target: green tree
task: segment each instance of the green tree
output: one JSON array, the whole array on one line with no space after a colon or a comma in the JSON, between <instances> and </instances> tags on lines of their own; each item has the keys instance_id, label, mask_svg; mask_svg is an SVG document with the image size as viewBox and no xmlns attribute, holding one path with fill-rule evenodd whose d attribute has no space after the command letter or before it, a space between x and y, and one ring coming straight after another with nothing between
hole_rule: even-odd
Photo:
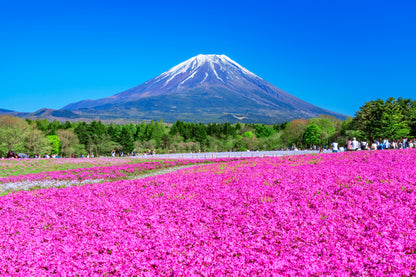
<instances>
[{"instance_id":1,"label":"green tree","mask_svg":"<svg viewBox=\"0 0 416 277\"><path fill-rule=\"evenodd\" d=\"M101 135L103 136L97 136L85 147L87 147L87 151L91 153L92 152L95 156L99 156L105 154L110 155L111 151L121 149L121 145L116 142L112 141L110 135L106 134Z\"/></svg>"},{"instance_id":2,"label":"green tree","mask_svg":"<svg viewBox=\"0 0 416 277\"><path fill-rule=\"evenodd\" d=\"M255 134L253 134L249 137L247 137L243 136L242 138L246 145L248 149L253 151L258 149L258 140Z\"/></svg>"},{"instance_id":3,"label":"green tree","mask_svg":"<svg viewBox=\"0 0 416 277\"><path fill-rule=\"evenodd\" d=\"M42 156L47 153L51 153L52 147L49 140L42 131L38 130L35 125L31 125L31 126L28 130L28 132L25 141L25 150L29 156L37 155Z\"/></svg>"},{"instance_id":4,"label":"green tree","mask_svg":"<svg viewBox=\"0 0 416 277\"><path fill-rule=\"evenodd\" d=\"M282 132L276 132L266 139L262 142L261 142L259 138L259 144L261 143L266 146L263 147L264 150L275 150L281 148L282 148L285 146L282 142L281 135L282 137Z\"/></svg>"},{"instance_id":5,"label":"green tree","mask_svg":"<svg viewBox=\"0 0 416 277\"><path fill-rule=\"evenodd\" d=\"M224 138L227 138L229 136L234 137L236 134L236 129L232 127L230 123L228 122L227 122L223 124L222 127L221 133Z\"/></svg>"},{"instance_id":6,"label":"green tree","mask_svg":"<svg viewBox=\"0 0 416 277\"><path fill-rule=\"evenodd\" d=\"M243 133L242 137L250 138L254 135L253 132L249 131L247 131Z\"/></svg>"},{"instance_id":7,"label":"green tree","mask_svg":"<svg viewBox=\"0 0 416 277\"><path fill-rule=\"evenodd\" d=\"M123 127L120 124L116 124L118 125L115 125L110 134L110 131L109 134L111 136L111 140L115 142L120 143L121 141L121 135Z\"/></svg>"},{"instance_id":8,"label":"green tree","mask_svg":"<svg viewBox=\"0 0 416 277\"><path fill-rule=\"evenodd\" d=\"M244 151L248 150L248 146L246 141L244 140L242 136L238 135L234 141L234 145L233 145L232 149L236 149L238 151ZM247 136L246 138L248 138Z\"/></svg>"},{"instance_id":9,"label":"green tree","mask_svg":"<svg viewBox=\"0 0 416 277\"><path fill-rule=\"evenodd\" d=\"M107 132L107 126L100 121L96 122L97 121L93 121L90 125L91 131L96 134L100 135L108 133Z\"/></svg>"},{"instance_id":10,"label":"green tree","mask_svg":"<svg viewBox=\"0 0 416 277\"><path fill-rule=\"evenodd\" d=\"M206 129L207 135L211 136L220 137L221 133L221 126L219 124L215 123L209 123Z\"/></svg>"},{"instance_id":11,"label":"green tree","mask_svg":"<svg viewBox=\"0 0 416 277\"><path fill-rule=\"evenodd\" d=\"M273 133L277 132L272 128L274 127L267 126L263 124L256 124L254 128L255 128L255 133L256 137L261 138L265 138L270 137Z\"/></svg>"},{"instance_id":12,"label":"green tree","mask_svg":"<svg viewBox=\"0 0 416 277\"><path fill-rule=\"evenodd\" d=\"M234 126L235 133L238 133L242 128L242 126L238 121Z\"/></svg>"},{"instance_id":13,"label":"green tree","mask_svg":"<svg viewBox=\"0 0 416 277\"><path fill-rule=\"evenodd\" d=\"M0 154L3 155L7 154L8 151L11 150L15 151L16 153L25 151L25 141L27 137L30 126L25 120L12 116L6 116L2 115L4 116L0 116Z\"/></svg>"},{"instance_id":14,"label":"green tree","mask_svg":"<svg viewBox=\"0 0 416 277\"><path fill-rule=\"evenodd\" d=\"M356 114L351 128L362 132L365 137L371 141L382 138L395 139L399 138L408 134L416 133L413 129L416 125L416 103L409 99L403 99L399 98L397 101L393 96L384 101L379 99L365 103Z\"/></svg>"},{"instance_id":15,"label":"green tree","mask_svg":"<svg viewBox=\"0 0 416 277\"><path fill-rule=\"evenodd\" d=\"M47 119L36 119L35 121L37 128L41 131L45 133L49 130L49 126L50 124Z\"/></svg>"},{"instance_id":16,"label":"green tree","mask_svg":"<svg viewBox=\"0 0 416 277\"><path fill-rule=\"evenodd\" d=\"M397 103L401 107L402 115L404 116L404 120L407 122L409 129L410 127L409 134L410 136L415 137L416 135L416 101L410 99L406 99L398 98Z\"/></svg>"},{"instance_id":17,"label":"green tree","mask_svg":"<svg viewBox=\"0 0 416 277\"><path fill-rule=\"evenodd\" d=\"M135 147L134 142L134 138L135 130L131 130L128 125L124 125L122 129L120 141L120 145L122 146L122 150L127 153L129 153L133 151Z\"/></svg>"},{"instance_id":18,"label":"green tree","mask_svg":"<svg viewBox=\"0 0 416 277\"><path fill-rule=\"evenodd\" d=\"M48 134L51 135L56 135L56 131L61 128L63 128L62 124L59 122L55 120L53 120L50 124L49 122L48 130Z\"/></svg>"},{"instance_id":19,"label":"green tree","mask_svg":"<svg viewBox=\"0 0 416 277\"><path fill-rule=\"evenodd\" d=\"M165 125L162 120L154 122L153 121L147 126L149 127L147 131L148 133L148 137L156 141L156 148L163 147L164 143L165 143L163 139L164 135L168 134L168 130L166 129Z\"/></svg>"},{"instance_id":20,"label":"green tree","mask_svg":"<svg viewBox=\"0 0 416 277\"><path fill-rule=\"evenodd\" d=\"M179 120L177 120L171 127L169 133L172 136L176 134L183 136L184 130L184 123Z\"/></svg>"},{"instance_id":21,"label":"green tree","mask_svg":"<svg viewBox=\"0 0 416 277\"><path fill-rule=\"evenodd\" d=\"M303 140L304 134L308 125L309 125L309 121L304 119L297 119L292 121L287 125L287 126L283 132L282 139L283 143L286 145L290 146L294 145L298 147L303 147Z\"/></svg>"},{"instance_id":22,"label":"green tree","mask_svg":"<svg viewBox=\"0 0 416 277\"><path fill-rule=\"evenodd\" d=\"M220 141L222 141L222 148L221 146L222 151L231 151L235 149L236 142L237 138L233 138L229 137ZM240 137L241 139L241 136Z\"/></svg>"},{"instance_id":23,"label":"green tree","mask_svg":"<svg viewBox=\"0 0 416 277\"><path fill-rule=\"evenodd\" d=\"M48 135L47 137L50 142L51 148L52 146L51 151L54 155L55 154L59 155L60 153L60 140L58 136L56 135Z\"/></svg>"},{"instance_id":24,"label":"green tree","mask_svg":"<svg viewBox=\"0 0 416 277\"><path fill-rule=\"evenodd\" d=\"M289 123L287 122L283 122L285 123L277 124L273 125L273 129L277 131L281 131L285 129Z\"/></svg>"},{"instance_id":25,"label":"green tree","mask_svg":"<svg viewBox=\"0 0 416 277\"><path fill-rule=\"evenodd\" d=\"M66 121L64 125L61 127L64 129L69 129L73 128L71 122L70 121Z\"/></svg>"},{"instance_id":26,"label":"green tree","mask_svg":"<svg viewBox=\"0 0 416 277\"><path fill-rule=\"evenodd\" d=\"M312 145L316 145L317 146L321 145L321 139L322 131L320 127L316 124L314 123L312 123L308 125L304 134L304 139L305 143L311 147Z\"/></svg>"},{"instance_id":27,"label":"green tree","mask_svg":"<svg viewBox=\"0 0 416 277\"><path fill-rule=\"evenodd\" d=\"M219 139L215 136L208 136L208 144L209 146L208 151L211 152L219 152L223 151L221 143L221 140Z\"/></svg>"},{"instance_id":28,"label":"green tree","mask_svg":"<svg viewBox=\"0 0 416 277\"><path fill-rule=\"evenodd\" d=\"M57 130L57 136L58 136L60 140L61 154L64 157L71 157L73 154L79 156L77 155L85 154L85 146L81 145L79 142L78 138L72 129L61 129Z\"/></svg>"},{"instance_id":29,"label":"green tree","mask_svg":"<svg viewBox=\"0 0 416 277\"><path fill-rule=\"evenodd\" d=\"M112 150L114 144L118 144L111 140L111 136L107 132L107 126L100 121L93 121L87 127L85 131L88 141L85 145L88 152L92 152L97 156L104 154L109 154Z\"/></svg>"},{"instance_id":30,"label":"green tree","mask_svg":"<svg viewBox=\"0 0 416 277\"><path fill-rule=\"evenodd\" d=\"M341 123L340 119L339 121L335 118L331 119L327 117L319 117L317 118L313 118L309 120L310 124L316 124L319 128L321 131L320 139L320 143L319 144L329 145L331 143L330 139L334 136L337 131L335 125L339 126L338 132L340 129Z\"/></svg>"},{"instance_id":31,"label":"green tree","mask_svg":"<svg viewBox=\"0 0 416 277\"><path fill-rule=\"evenodd\" d=\"M352 123L352 129L358 130L362 131L364 135L369 141L373 141L382 137L382 129L383 125L382 118L384 110L385 104L383 100L379 99L373 101L367 102L361 107L359 111L356 112L356 115Z\"/></svg>"},{"instance_id":32,"label":"green tree","mask_svg":"<svg viewBox=\"0 0 416 277\"><path fill-rule=\"evenodd\" d=\"M394 99L390 98L386 101L383 113L381 119L382 122L381 133L384 138L393 139L398 139L408 135L410 131L410 129L402 113L402 108Z\"/></svg>"},{"instance_id":33,"label":"green tree","mask_svg":"<svg viewBox=\"0 0 416 277\"><path fill-rule=\"evenodd\" d=\"M208 138L205 125L201 123L194 125L193 138L193 140L200 143L201 146L204 147L208 145Z\"/></svg>"},{"instance_id":34,"label":"green tree","mask_svg":"<svg viewBox=\"0 0 416 277\"><path fill-rule=\"evenodd\" d=\"M88 145L91 139L91 133L86 122L78 122L77 126L74 130L74 131L78 138L80 143L86 146Z\"/></svg>"},{"instance_id":35,"label":"green tree","mask_svg":"<svg viewBox=\"0 0 416 277\"><path fill-rule=\"evenodd\" d=\"M137 125L136 127L136 131L135 138L134 136L135 141L137 140L142 141L147 139L145 135L146 133L146 123L143 121L142 123Z\"/></svg>"},{"instance_id":36,"label":"green tree","mask_svg":"<svg viewBox=\"0 0 416 277\"><path fill-rule=\"evenodd\" d=\"M171 144L172 140L169 134L167 133L165 134L163 134L162 138L163 148L167 150L169 149Z\"/></svg>"}]
</instances>

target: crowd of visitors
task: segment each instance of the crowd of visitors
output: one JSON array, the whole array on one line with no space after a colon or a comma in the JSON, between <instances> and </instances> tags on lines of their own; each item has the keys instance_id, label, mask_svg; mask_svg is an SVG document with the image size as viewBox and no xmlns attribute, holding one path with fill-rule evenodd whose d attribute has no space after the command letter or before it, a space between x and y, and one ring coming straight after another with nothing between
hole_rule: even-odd
<instances>
[{"instance_id":1,"label":"crowd of visitors","mask_svg":"<svg viewBox=\"0 0 416 277\"><path fill-rule=\"evenodd\" d=\"M333 152L353 151L364 150L374 150L393 149L416 148L416 139L408 139L405 137L401 139L393 140L384 139L376 140L370 144L365 140L358 140L354 137L352 140L350 139L346 141L344 146L340 146L336 141L332 142L331 147Z\"/></svg>"},{"instance_id":2,"label":"crowd of visitors","mask_svg":"<svg viewBox=\"0 0 416 277\"><path fill-rule=\"evenodd\" d=\"M17 154L13 151L11 150L7 153L6 157L2 156L1 159L7 158L9 159L28 158L30 157L26 154L22 153ZM136 152L134 151L130 153L125 153L121 151L120 152L112 151L111 154L112 157L119 157L136 156ZM56 154L51 153L53 154L46 154L42 155L42 156L37 154L33 155L33 158L48 158L46 159L53 158L62 158ZM84 154L77 156L76 157L73 153L70 158L77 158L75 157L84 158L93 158L95 157L93 153L92 153L84 155ZM157 151L153 150L149 150L148 152L144 152L140 155L155 155Z\"/></svg>"},{"instance_id":3,"label":"crowd of visitors","mask_svg":"<svg viewBox=\"0 0 416 277\"><path fill-rule=\"evenodd\" d=\"M339 143L335 141L331 143L331 148L333 153L340 152L348 151L369 150L397 149L412 148L416 148L416 139L409 139L405 137L401 139L393 140L384 139L376 140L370 144L365 140L361 140L354 138L346 141L344 145L339 145ZM28 154L21 153L17 154L11 150L7 153L6 158L12 159L23 158L29 158ZM110 156L114 157L135 156L137 152L133 151L132 153L127 153L112 151ZM34 155L34 158L59 158L59 156L55 154L46 154L42 156L38 155ZM317 147L314 145L311 150L319 150L319 152L324 152L322 151L328 148L324 147ZM155 150L151 150L140 155L154 155L156 154ZM292 146L291 148L287 149L277 149L279 150L283 150L300 151L296 146ZM86 155L81 155L80 158L93 158L95 154L88 154ZM74 158L76 157L73 153L70 157ZM5 158L1 157L3 159Z\"/></svg>"}]
</instances>

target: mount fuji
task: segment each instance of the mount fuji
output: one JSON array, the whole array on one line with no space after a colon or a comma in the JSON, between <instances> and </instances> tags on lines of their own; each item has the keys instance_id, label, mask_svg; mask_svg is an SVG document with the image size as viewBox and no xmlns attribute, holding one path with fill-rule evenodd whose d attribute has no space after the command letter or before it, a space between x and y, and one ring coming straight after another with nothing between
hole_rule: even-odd
<instances>
[{"instance_id":1,"label":"mount fuji","mask_svg":"<svg viewBox=\"0 0 416 277\"><path fill-rule=\"evenodd\" d=\"M64 106L61 110L69 111L82 117L106 120L124 119L129 120L157 120L161 118L166 122L173 122L177 120L201 122L229 122L266 123L278 123L295 119L316 117L321 114L331 115L341 119L346 119L343 115L320 108L304 101L272 85L224 55L198 55L177 65L158 76L140 85L109 97L95 100L86 100Z\"/></svg>"}]
</instances>

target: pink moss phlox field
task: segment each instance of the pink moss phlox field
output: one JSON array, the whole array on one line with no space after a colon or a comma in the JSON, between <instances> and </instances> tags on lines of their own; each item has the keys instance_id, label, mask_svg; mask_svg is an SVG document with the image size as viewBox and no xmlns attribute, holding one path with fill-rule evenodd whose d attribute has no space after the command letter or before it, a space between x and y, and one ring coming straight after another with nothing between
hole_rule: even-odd
<instances>
[{"instance_id":1,"label":"pink moss phlox field","mask_svg":"<svg viewBox=\"0 0 416 277\"><path fill-rule=\"evenodd\" d=\"M128 174L136 174L145 171L174 166L207 162L221 162L228 161L231 159L221 158L216 159L206 160L188 159L184 159L157 161L151 161L133 164L120 164L109 166L104 166L81 168L48 172L44 172L21 175L4 177L0 179L0 184L5 183L25 181L54 180L77 180L106 179L106 178L113 179L124 177Z\"/></svg>"},{"instance_id":2,"label":"pink moss phlox field","mask_svg":"<svg viewBox=\"0 0 416 277\"><path fill-rule=\"evenodd\" d=\"M23 191L0 197L0 275L29 276L107 276L195 276L241 276L316 276L320 275L341 276L410 276L416 272L416 150L395 150L391 151L358 152L274 158L258 158L211 165L202 165L164 175L137 180L127 180L58 189L45 189L28 192Z\"/></svg>"},{"instance_id":3,"label":"pink moss phlox field","mask_svg":"<svg viewBox=\"0 0 416 277\"><path fill-rule=\"evenodd\" d=\"M34 172L47 171L51 171L50 168L55 168L55 171L58 167L61 170L66 169L70 169L92 167L105 166L125 164L129 164L137 162L137 159L125 158L118 158L101 157L97 158L90 159L86 158L74 158L44 159L0 159L0 167L2 170L0 173L0 177L4 177L12 175L21 175L20 170L23 169L27 170L28 168Z\"/></svg>"}]
</instances>

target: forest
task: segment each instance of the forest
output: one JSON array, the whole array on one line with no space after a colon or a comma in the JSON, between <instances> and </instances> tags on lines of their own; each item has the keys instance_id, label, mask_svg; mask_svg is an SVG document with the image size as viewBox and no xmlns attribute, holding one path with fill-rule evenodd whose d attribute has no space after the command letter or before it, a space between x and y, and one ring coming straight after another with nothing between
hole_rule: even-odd
<instances>
[{"instance_id":1,"label":"forest","mask_svg":"<svg viewBox=\"0 0 416 277\"><path fill-rule=\"evenodd\" d=\"M299 119L275 125L237 123L233 124L227 123L222 124L212 123L207 124L178 121L172 124L166 124L162 120L138 123L120 124L104 124L100 121L84 122L60 122L55 120L51 122L45 119L25 119L4 115L0 116L0 156L4 157L9 150L19 153L27 153L31 158L35 155L42 156L46 154L52 154L62 157L79 157L83 155L108 156L114 153L118 155L126 155L148 153L159 153L210 152L272 150L285 149L294 146L300 149L304 149L314 147L328 147L332 141L336 141L342 146L347 139L354 137L371 142L377 139L386 138L392 140L408 137L416 137L416 102L410 99L394 98L389 98L385 101L380 99L365 103L356 113L354 117L349 117L344 121L325 115L309 119Z\"/></svg>"}]
</instances>

